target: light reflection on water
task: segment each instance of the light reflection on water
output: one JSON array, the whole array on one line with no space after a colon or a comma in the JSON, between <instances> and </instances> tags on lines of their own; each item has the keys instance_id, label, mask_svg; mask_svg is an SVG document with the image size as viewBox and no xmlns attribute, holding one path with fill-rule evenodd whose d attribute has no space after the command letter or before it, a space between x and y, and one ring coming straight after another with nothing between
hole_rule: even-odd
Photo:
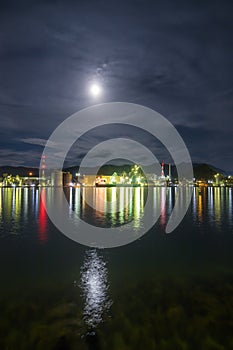
<instances>
[{"instance_id":1,"label":"light reflection on water","mask_svg":"<svg viewBox=\"0 0 233 350\"><path fill-rule=\"evenodd\" d=\"M129 299L134 298L135 305L146 289L150 289L151 284L144 285L144 281L170 277L179 279L183 276L215 276L215 274L232 272L232 253L231 249L233 226L233 214L232 210L233 190L226 188L190 188L193 192L192 202L186 216L172 238L168 235L164 235L164 228L172 211L175 200L176 188L153 188L153 204L149 209L152 216L159 210L160 218L156 226L144 239L119 249L108 251L109 271L102 251L87 248L83 262L81 262L84 248L63 237L54 227L48 218L40 196L45 196L52 201L56 190L31 188L17 189L10 188L0 189L0 205L1 265L1 293L7 296L12 295L16 301L21 294L26 299L31 295L33 310L37 303L45 303L46 307L42 306L41 316L53 299L59 304L61 299L70 302L71 297L77 307L74 311L75 322L78 313L83 332L82 314L88 331L85 337L91 345L100 335L105 325L97 326L109 317L110 309L116 321L116 309L124 314ZM96 190L88 187L81 192L80 188L65 189L70 208L84 220L99 226L120 225L133 220L135 231L140 224L146 197L146 188L101 188ZM106 207L98 202L98 194L108 199L108 206L117 209L117 213L104 211ZM79 288L71 290L71 283L77 276L77 270L81 265ZM84 201L87 197L95 202L98 210L94 210ZM129 289L128 300L119 303L118 295L124 294ZM28 320L35 325L34 312L28 311ZM185 189L179 193L182 202L187 193ZM153 297L150 305L156 305L157 292L155 292L153 303ZM131 293L131 286L137 282L141 283ZM83 309L80 311L80 291L83 299ZM112 302L110 296L114 296L114 307L111 307ZM10 296L8 300L10 311L12 302ZM19 312L16 307L14 317ZM61 194L56 191L58 200ZM203 240L202 232L207 236ZM89 349L98 349L90 345ZM75 333L78 325L74 325ZM65 309L64 322L67 314ZM10 324L10 318L5 325ZM113 198L119 199L114 203ZM38 292L33 291L38 287ZM129 199L129 205L125 206Z\"/></svg>"},{"instance_id":2,"label":"light reflection on water","mask_svg":"<svg viewBox=\"0 0 233 350\"><path fill-rule=\"evenodd\" d=\"M228 193L229 207L229 220L232 225L232 220L233 222L232 217L232 196L233 192L231 187L227 193Z\"/></svg>"},{"instance_id":3,"label":"light reflection on water","mask_svg":"<svg viewBox=\"0 0 233 350\"><path fill-rule=\"evenodd\" d=\"M109 310L111 306L112 302L108 294L109 285L108 280L108 272L107 268L106 263L100 253L97 253L97 249L86 251L86 256L83 264L81 268L81 278L80 287L84 302L83 313L83 317L85 322L90 329L96 328L97 325L103 321L103 317Z\"/></svg>"},{"instance_id":4,"label":"light reflection on water","mask_svg":"<svg viewBox=\"0 0 233 350\"><path fill-rule=\"evenodd\" d=\"M70 190L65 189L65 195L71 209L83 220L96 226L105 227L122 225L133 220L133 225L135 229L140 228L141 222L141 218L143 214L146 197L146 189L137 187L138 188L134 188L129 187L127 188L77 188Z\"/></svg>"},{"instance_id":5,"label":"light reflection on water","mask_svg":"<svg viewBox=\"0 0 233 350\"><path fill-rule=\"evenodd\" d=\"M65 193L70 209L70 215L72 216L73 211L83 220L93 225L102 227L119 226L124 224L133 220L133 225L135 230L139 229L141 224L141 219L144 214L144 205L147 197L146 188L138 188L85 188L81 190L80 188L71 188L65 189ZM208 222L218 228L222 228L224 218L232 227L232 204L233 190L230 188L204 188L200 189L196 188L186 190L182 190L177 194L176 188L163 188L155 187L153 190L153 204L150 209L152 217L159 212L160 216L159 224L161 228L165 228L175 202L175 196L178 195L181 205L188 191L192 190L193 194L191 206L191 210L192 220L199 226ZM48 219L45 211L42 207L41 196L47 196L48 200L54 200L53 191L60 192L63 190L45 189L40 190L33 188L5 188L0 190L0 234L4 236L11 234L20 234L24 232L25 225L29 224L34 220L38 223L38 241L46 241L48 237L48 227L47 223ZM95 209L91 207L92 202Z\"/></svg>"},{"instance_id":6,"label":"light reflection on water","mask_svg":"<svg viewBox=\"0 0 233 350\"><path fill-rule=\"evenodd\" d=\"M211 187L205 188L193 188L192 211L192 215L194 222L200 225L208 223L216 229L221 230L224 226L225 218L231 227L233 224L232 199L233 193L232 188Z\"/></svg>"},{"instance_id":7,"label":"light reflection on water","mask_svg":"<svg viewBox=\"0 0 233 350\"><path fill-rule=\"evenodd\" d=\"M43 201L45 202L46 198L46 193L45 189L43 189L41 190L40 199L40 203L38 219L38 234L39 232L38 238L41 243L43 243L47 241L47 217L46 210L44 206Z\"/></svg>"}]
</instances>

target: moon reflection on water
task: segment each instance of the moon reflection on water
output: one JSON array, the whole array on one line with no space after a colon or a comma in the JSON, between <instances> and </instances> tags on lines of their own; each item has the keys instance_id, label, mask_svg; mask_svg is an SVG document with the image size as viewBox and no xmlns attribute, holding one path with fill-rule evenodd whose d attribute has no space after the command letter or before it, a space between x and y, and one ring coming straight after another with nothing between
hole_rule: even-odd
<instances>
[{"instance_id":1,"label":"moon reflection on water","mask_svg":"<svg viewBox=\"0 0 233 350\"><path fill-rule=\"evenodd\" d=\"M112 302L108 294L109 285L108 280L108 272L106 264L102 256L98 253L96 249L86 251L86 256L82 267L81 268L81 278L80 287L82 291L82 295L84 300L83 315L84 320L89 330L93 330L103 321L104 315L106 315L112 304Z\"/></svg>"}]
</instances>

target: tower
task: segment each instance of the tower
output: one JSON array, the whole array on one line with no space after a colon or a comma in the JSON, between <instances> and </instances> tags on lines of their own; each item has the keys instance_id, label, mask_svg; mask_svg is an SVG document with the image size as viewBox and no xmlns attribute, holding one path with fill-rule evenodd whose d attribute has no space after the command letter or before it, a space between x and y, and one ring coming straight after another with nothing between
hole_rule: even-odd
<instances>
[{"instance_id":1,"label":"tower","mask_svg":"<svg viewBox=\"0 0 233 350\"><path fill-rule=\"evenodd\" d=\"M169 181L171 181L171 164L169 162Z\"/></svg>"},{"instance_id":2,"label":"tower","mask_svg":"<svg viewBox=\"0 0 233 350\"><path fill-rule=\"evenodd\" d=\"M161 166L161 178L165 178L164 171L164 163L162 163Z\"/></svg>"},{"instance_id":3,"label":"tower","mask_svg":"<svg viewBox=\"0 0 233 350\"><path fill-rule=\"evenodd\" d=\"M41 166L42 170L41 174L42 186L45 186L45 179L46 181L45 174L45 167L46 169L45 160L45 156L43 153L42 158L42 164Z\"/></svg>"}]
</instances>

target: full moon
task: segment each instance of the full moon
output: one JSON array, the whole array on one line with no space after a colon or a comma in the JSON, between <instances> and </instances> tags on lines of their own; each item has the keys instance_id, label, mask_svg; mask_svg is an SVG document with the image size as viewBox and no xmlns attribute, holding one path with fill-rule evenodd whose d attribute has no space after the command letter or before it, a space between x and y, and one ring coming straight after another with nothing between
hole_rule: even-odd
<instances>
[{"instance_id":1,"label":"full moon","mask_svg":"<svg viewBox=\"0 0 233 350\"><path fill-rule=\"evenodd\" d=\"M90 92L92 96L97 97L101 94L102 90L100 86L101 85L99 85L95 83L93 83L90 88Z\"/></svg>"}]
</instances>

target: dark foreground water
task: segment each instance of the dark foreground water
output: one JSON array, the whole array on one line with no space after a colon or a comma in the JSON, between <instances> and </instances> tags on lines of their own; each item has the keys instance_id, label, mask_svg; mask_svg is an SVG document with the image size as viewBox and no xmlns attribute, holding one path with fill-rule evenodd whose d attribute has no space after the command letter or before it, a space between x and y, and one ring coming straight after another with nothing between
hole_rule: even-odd
<instances>
[{"instance_id":1,"label":"dark foreground water","mask_svg":"<svg viewBox=\"0 0 233 350\"><path fill-rule=\"evenodd\" d=\"M173 233L165 235L165 228L174 203L175 189L155 188L152 212L166 199L166 207L162 207L160 218L152 229L140 239L129 245L117 248L100 250L85 247L68 239L55 228L48 218L41 202L41 194L50 197L52 189L0 189L0 271L1 283L0 306L0 350L100 349L125 350L133 349L178 350L195 349L212 350L233 349L233 253L233 214L232 209L233 189L215 188L194 189L192 203L183 221ZM143 189L86 189L84 195L80 196L80 189L66 189L66 196L71 207L84 220L95 225L107 227L119 225L133 220L135 231L140 225L146 193ZM104 213L104 208L98 207L98 198L105 197L114 206L127 196L127 191L133 191L133 200L126 209L113 208L112 213ZM95 202L97 211L93 211L85 202L85 196L91 197ZM120 200L114 202L115 197Z\"/></svg>"}]
</instances>

